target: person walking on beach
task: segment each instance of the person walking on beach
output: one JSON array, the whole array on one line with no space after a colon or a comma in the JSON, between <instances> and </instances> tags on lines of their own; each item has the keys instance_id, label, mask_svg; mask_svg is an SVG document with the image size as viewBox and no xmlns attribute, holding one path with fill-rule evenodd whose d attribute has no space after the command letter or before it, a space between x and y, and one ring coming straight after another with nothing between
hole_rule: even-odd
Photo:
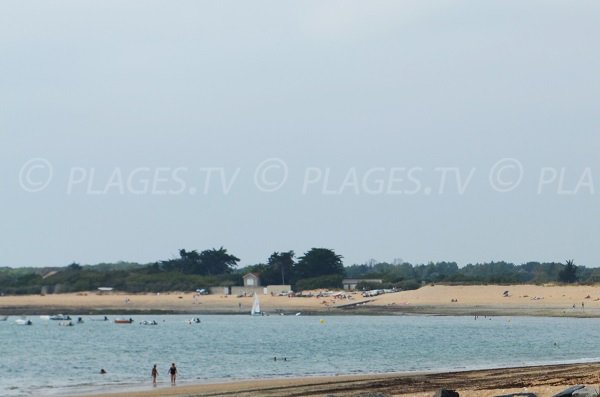
<instances>
[{"instance_id":1,"label":"person walking on beach","mask_svg":"<svg viewBox=\"0 0 600 397\"><path fill-rule=\"evenodd\" d=\"M171 368L170 366L169 371L171 380L171 384L173 387L176 383L177 369L175 363L172 363Z\"/></svg>"},{"instance_id":2,"label":"person walking on beach","mask_svg":"<svg viewBox=\"0 0 600 397\"><path fill-rule=\"evenodd\" d=\"M157 385L157 377L158 373L157 368L155 363L151 371L152 382L154 387L158 386Z\"/></svg>"}]
</instances>

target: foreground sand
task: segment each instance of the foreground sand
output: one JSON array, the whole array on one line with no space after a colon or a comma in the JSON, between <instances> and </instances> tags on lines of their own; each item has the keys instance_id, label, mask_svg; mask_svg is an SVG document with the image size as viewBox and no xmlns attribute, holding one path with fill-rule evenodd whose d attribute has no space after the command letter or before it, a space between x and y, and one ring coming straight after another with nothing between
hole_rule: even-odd
<instances>
[{"instance_id":1,"label":"foreground sand","mask_svg":"<svg viewBox=\"0 0 600 397\"><path fill-rule=\"evenodd\" d=\"M456 389L461 396L488 397L509 393L526 392L533 392L539 397L548 397L569 386L577 384L597 385L599 381L600 363L585 364L546 366L431 374L396 374L287 379L233 382L224 384L215 384L169 387L162 386L155 389L149 386L147 390L143 391L106 394L98 394L94 397L124 397L193 396L214 397L235 396L240 397L327 396L331 395L341 397L359 396L369 392L380 392L395 397L416 396L420 397L431 396L438 388Z\"/></svg>"},{"instance_id":2,"label":"foreground sand","mask_svg":"<svg viewBox=\"0 0 600 397\"><path fill-rule=\"evenodd\" d=\"M527 285L505 286L496 285L476 286L459 286L429 285L417 290L387 294L371 298L364 298L357 294L352 295L351 299L317 298L293 298L265 295L260 297L262 310L269 312L304 313L415 313L461 315L487 314L494 315L589 316L600 317L600 286L547 286ZM209 295L197 297L192 293L132 294L114 293L99 296L95 291L82 294L72 294L16 296L0 296L0 314L49 314L61 312L73 314L125 312L208 313L248 313L252 303L252 297ZM508 291L508 296L504 297L504 291Z\"/></svg>"}]
</instances>

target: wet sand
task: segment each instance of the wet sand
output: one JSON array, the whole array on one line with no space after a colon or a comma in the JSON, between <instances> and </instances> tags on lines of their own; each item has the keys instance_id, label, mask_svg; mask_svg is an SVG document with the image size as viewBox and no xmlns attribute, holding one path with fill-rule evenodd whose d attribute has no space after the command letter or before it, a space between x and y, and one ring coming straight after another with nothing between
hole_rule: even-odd
<instances>
[{"instance_id":1,"label":"wet sand","mask_svg":"<svg viewBox=\"0 0 600 397\"><path fill-rule=\"evenodd\" d=\"M396 374L303 378L243 381L218 384L190 385L173 387L161 386L153 388L148 384L148 390L115 393L95 394L94 397L130 397L187 396L220 397L231 396L242 397L327 396L348 397L378 392L395 397L416 396L420 397L431 396L439 388L453 389L459 392L461 396L490 397L506 393L529 392L535 393L540 397L548 397L569 386L577 384L599 385L600 363L586 364L559 365L442 373Z\"/></svg>"}]
</instances>

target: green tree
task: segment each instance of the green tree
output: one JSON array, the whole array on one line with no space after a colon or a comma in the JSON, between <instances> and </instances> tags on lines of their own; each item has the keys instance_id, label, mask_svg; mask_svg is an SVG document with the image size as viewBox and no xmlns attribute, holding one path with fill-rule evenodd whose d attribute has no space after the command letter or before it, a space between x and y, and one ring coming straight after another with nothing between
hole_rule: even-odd
<instances>
[{"instance_id":1,"label":"green tree","mask_svg":"<svg viewBox=\"0 0 600 397\"><path fill-rule=\"evenodd\" d=\"M577 278L577 266L574 265L574 261L572 260L567 260L566 263L565 267L559 272L559 281L562 282L568 283L572 283L576 282Z\"/></svg>"},{"instance_id":2,"label":"green tree","mask_svg":"<svg viewBox=\"0 0 600 397\"><path fill-rule=\"evenodd\" d=\"M180 257L175 259L171 259L166 261L161 262L162 267L167 271L174 271L186 274L202 274L202 264L200 260L200 255L196 250L188 251L184 249L180 249L179 252Z\"/></svg>"},{"instance_id":3,"label":"green tree","mask_svg":"<svg viewBox=\"0 0 600 397\"><path fill-rule=\"evenodd\" d=\"M324 248L313 248L300 257L295 269L295 272L298 279L317 277L327 275L339 275L343 276L345 273L342 260L342 256L336 254L333 250Z\"/></svg>"},{"instance_id":4,"label":"green tree","mask_svg":"<svg viewBox=\"0 0 600 397\"><path fill-rule=\"evenodd\" d=\"M228 251L222 247L218 249L205 250L200 253L199 257L202 267L203 272L198 274L214 275L227 274L233 271L240 259L226 252Z\"/></svg>"},{"instance_id":5,"label":"green tree","mask_svg":"<svg viewBox=\"0 0 600 397\"><path fill-rule=\"evenodd\" d=\"M218 275L231 273L239 260L237 257L227 253L227 250L222 247L218 249L205 250L199 253L195 250L191 251L187 251L184 249L179 250L180 258L170 260L162 262L163 268L168 271L177 271L186 274L209 275Z\"/></svg>"},{"instance_id":6,"label":"green tree","mask_svg":"<svg viewBox=\"0 0 600 397\"><path fill-rule=\"evenodd\" d=\"M290 251L286 252L275 252L270 256L268 260L268 264L272 271L276 272L281 275L281 284L285 286L286 276L287 276L289 281L289 279L292 275L295 263L294 260L295 251Z\"/></svg>"}]
</instances>

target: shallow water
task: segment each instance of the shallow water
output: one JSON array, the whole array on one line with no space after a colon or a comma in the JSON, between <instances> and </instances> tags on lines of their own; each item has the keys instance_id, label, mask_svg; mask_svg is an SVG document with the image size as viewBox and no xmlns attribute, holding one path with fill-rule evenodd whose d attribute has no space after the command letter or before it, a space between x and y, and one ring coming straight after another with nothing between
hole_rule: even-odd
<instances>
[{"instance_id":1,"label":"shallow water","mask_svg":"<svg viewBox=\"0 0 600 397\"><path fill-rule=\"evenodd\" d=\"M254 317L244 315L202 316L200 324L187 324L192 316L178 315L159 316L131 316L135 323L120 325L109 322L95 322L83 316L85 322L71 327L58 326L58 322L31 317L33 326L17 326L14 317L0 323L0 396L30 396L63 395L97 390L150 387L150 369L156 362L159 370L159 384L168 384L167 368L176 361L179 371L178 383L198 383L250 378L468 369L599 360L600 352L599 319L512 317L496 317L492 318L417 316L282 316ZM139 321L154 319L160 323L155 326L142 326ZM107 375L99 375L100 368L106 369Z\"/></svg>"}]
</instances>

